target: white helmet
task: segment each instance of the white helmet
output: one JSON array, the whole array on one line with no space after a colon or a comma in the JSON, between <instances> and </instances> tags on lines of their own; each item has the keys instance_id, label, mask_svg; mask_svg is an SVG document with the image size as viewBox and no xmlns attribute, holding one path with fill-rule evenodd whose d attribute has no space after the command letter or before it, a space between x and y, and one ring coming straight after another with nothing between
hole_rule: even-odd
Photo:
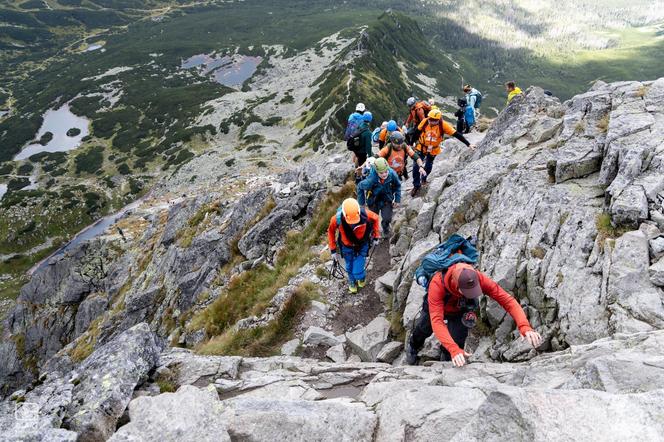
<instances>
[{"instance_id":1,"label":"white helmet","mask_svg":"<svg viewBox=\"0 0 664 442\"><path fill-rule=\"evenodd\" d=\"M355 110L358 112L364 112L366 109L365 105L361 102L357 104Z\"/></svg>"},{"instance_id":2,"label":"white helmet","mask_svg":"<svg viewBox=\"0 0 664 442\"><path fill-rule=\"evenodd\" d=\"M387 121L383 121L381 125L381 128L386 128L388 124L388 122Z\"/></svg>"},{"instance_id":3,"label":"white helmet","mask_svg":"<svg viewBox=\"0 0 664 442\"><path fill-rule=\"evenodd\" d=\"M372 157L368 157L366 161L368 167L373 167L375 162L376 158Z\"/></svg>"},{"instance_id":4,"label":"white helmet","mask_svg":"<svg viewBox=\"0 0 664 442\"><path fill-rule=\"evenodd\" d=\"M414 97L409 97L411 98L408 98L406 103L407 105L407 106L411 107L415 104L416 100Z\"/></svg>"}]
</instances>

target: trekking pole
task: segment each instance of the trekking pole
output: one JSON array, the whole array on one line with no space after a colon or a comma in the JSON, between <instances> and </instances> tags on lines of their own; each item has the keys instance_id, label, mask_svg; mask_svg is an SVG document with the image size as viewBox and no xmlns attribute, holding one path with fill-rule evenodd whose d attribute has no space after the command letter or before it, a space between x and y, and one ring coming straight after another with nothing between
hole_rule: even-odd
<instances>
[{"instance_id":1,"label":"trekking pole","mask_svg":"<svg viewBox=\"0 0 664 442\"><path fill-rule=\"evenodd\" d=\"M370 250L368 257L365 264L365 271L367 270L370 263L376 247L374 246L375 247L371 247Z\"/></svg>"}]
</instances>

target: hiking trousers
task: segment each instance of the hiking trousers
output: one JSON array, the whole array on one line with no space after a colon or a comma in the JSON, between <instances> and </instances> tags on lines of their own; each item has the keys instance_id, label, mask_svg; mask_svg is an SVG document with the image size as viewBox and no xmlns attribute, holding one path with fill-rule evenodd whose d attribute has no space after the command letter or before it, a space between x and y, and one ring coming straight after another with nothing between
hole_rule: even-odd
<instances>
[{"instance_id":1,"label":"hiking trousers","mask_svg":"<svg viewBox=\"0 0 664 442\"><path fill-rule=\"evenodd\" d=\"M421 181L426 182L426 176L422 180L420 174L419 167L415 161L413 164L413 168L412 172L413 176L413 184L415 188L419 188L421 185ZM434 160L436 156L429 153L421 157L424 163L424 169L427 174L427 178L431 173Z\"/></svg>"},{"instance_id":2,"label":"hiking trousers","mask_svg":"<svg viewBox=\"0 0 664 442\"><path fill-rule=\"evenodd\" d=\"M418 351L423 347L425 341L433 332L429 311L428 300L428 295L425 295L422 308L420 312L419 319L417 319L410 338L410 345L414 350ZM463 315L445 315L445 321L450 334L457 345L463 350L469 330L461 321ZM451 361L451 356L447 350L443 347L440 361Z\"/></svg>"},{"instance_id":3,"label":"hiking trousers","mask_svg":"<svg viewBox=\"0 0 664 442\"><path fill-rule=\"evenodd\" d=\"M366 257L368 256L369 244L368 242L361 246L357 251L352 247L348 247L343 244L341 246L341 253L344 259L345 267L348 277L350 285L355 285L357 281L364 281L366 278L366 272L365 268L366 262Z\"/></svg>"},{"instance_id":4,"label":"hiking trousers","mask_svg":"<svg viewBox=\"0 0 664 442\"><path fill-rule=\"evenodd\" d=\"M391 201L388 202L383 202L382 206L376 203L369 205L369 209L374 212L380 215L381 219L381 224L383 235L386 236L390 233L390 224L392 220L393 216L393 206Z\"/></svg>"}]
</instances>

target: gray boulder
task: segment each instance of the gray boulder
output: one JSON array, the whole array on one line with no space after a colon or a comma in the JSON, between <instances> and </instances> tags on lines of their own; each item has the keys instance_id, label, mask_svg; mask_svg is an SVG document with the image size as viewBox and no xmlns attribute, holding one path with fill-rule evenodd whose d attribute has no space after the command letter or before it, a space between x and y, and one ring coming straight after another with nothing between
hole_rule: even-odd
<instances>
[{"instance_id":1,"label":"gray boulder","mask_svg":"<svg viewBox=\"0 0 664 442\"><path fill-rule=\"evenodd\" d=\"M362 361L369 362L375 362L379 353L382 348L389 340L390 324L383 316L379 316L372 321L366 326L359 329L353 332L346 333L347 342L355 354L360 357Z\"/></svg>"},{"instance_id":2,"label":"gray boulder","mask_svg":"<svg viewBox=\"0 0 664 442\"><path fill-rule=\"evenodd\" d=\"M117 421L122 415L130 400L134 389L138 384L146 380L148 373L158 363L160 348L147 324L142 323L128 330L93 353L76 371L81 374L74 377L75 386L72 393L72 401L67 408L67 416L63 423L70 429L77 432L82 439L91 440L105 440L114 432Z\"/></svg>"},{"instance_id":3,"label":"gray boulder","mask_svg":"<svg viewBox=\"0 0 664 442\"><path fill-rule=\"evenodd\" d=\"M340 343L333 333L327 331L319 327L311 326L305 331L303 339L303 344L311 346L317 346L321 345L331 347L338 345Z\"/></svg>"},{"instance_id":4,"label":"gray boulder","mask_svg":"<svg viewBox=\"0 0 664 442\"><path fill-rule=\"evenodd\" d=\"M400 353L404 346L403 342L393 341L386 344L377 355L377 361L381 362L392 363L397 357Z\"/></svg>"},{"instance_id":5,"label":"gray boulder","mask_svg":"<svg viewBox=\"0 0 664 442\"><path fill-rule=\"evenodd\" d=\"M356 441L371 440L377 424L377 418L364 404L342 399L319 401L286 401L250 398L236 398L222 402L222 409L229 425L228 430L233 440L269 441L280 440L292 440L345 441L349 442Z\"/></svg>"},{"instance_id":6,"label":"gray boulder","mask_svg":"<svg viewBox=\"0 0 664 442\"><path fill-rule=\"evenodd\" d=\"M155 397L138 397L129 404L129 414L130 422L118 430L108 441L114 442L143 440L175 441L231 441L227 428L227 423L220 411L221 406L216 390L212 389L202 389L187 385L182 387L175 393L165 393Z\"/></svg>"}]
</instances>

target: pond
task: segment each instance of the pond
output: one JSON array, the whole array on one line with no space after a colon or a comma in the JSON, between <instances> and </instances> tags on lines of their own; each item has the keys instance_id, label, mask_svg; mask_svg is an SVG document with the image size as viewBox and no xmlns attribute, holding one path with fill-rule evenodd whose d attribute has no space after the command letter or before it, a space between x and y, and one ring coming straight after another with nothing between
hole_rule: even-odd
<instances>
[{"instance_id":1,"label":"pond","mask_svg":"<svg viewBox=\"0 0 664 442\"><path fill-rule=\"evenodd\" d=\"M14 160L22 160L41 152L62 152L71 150L77 148L81 143L82 138L89 134L89 123L88 119L74 115L70 110L67 103L57 110L53 109L47 111L43 117L44 121L35 137L36 141L40 139L48 132L53 134L53 138L44 145L37 143L30 144L15 156ZM75 128L81 132L74 136L67 136L67 132Z\"/></svg>"},{"instance_id":2,"label":"pond","mask_svg":"<svg viewBox=\"0 0 664 442\"><path fill-rule=\"evenodd\" d=\"M206 54L199 54L191 57L181 63L181 67L185 69L198 68L202 75L209 75L218 83L230 87L239 87L254 74L258 66L262 62L262 57L238 55L220 57Z\"/></svg>"},{"instance_id":3,"label":"pond","mask_svg":"<svg viewBox=\"0 0 664 442\"><path fill-rule=\"evenodd\" d=\"M93 44L89 46L85 49L85 52L89 52L97 50L103 47L103 45L101 44Z\"/></svg>"}]
</instances>

